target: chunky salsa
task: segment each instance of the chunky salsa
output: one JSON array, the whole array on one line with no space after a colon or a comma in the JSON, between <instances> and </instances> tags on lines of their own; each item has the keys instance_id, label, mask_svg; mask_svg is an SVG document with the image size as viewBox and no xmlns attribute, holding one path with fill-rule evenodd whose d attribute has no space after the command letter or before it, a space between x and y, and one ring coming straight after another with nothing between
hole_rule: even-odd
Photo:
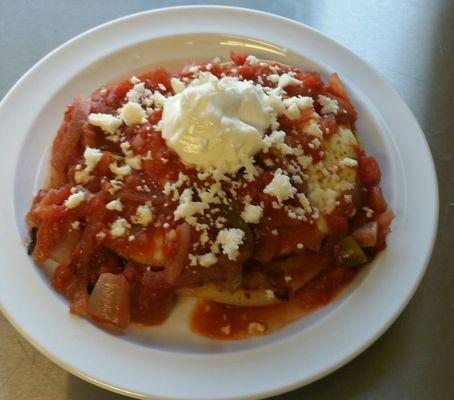
<instances>
[{"instance_id":1,"label":"chunky salsa","mask_svg":"<svg viewBox=\"0 0 454 400\"><path fill-rule=\"evenodd\" d=\"M31 232L30 253L37 264L54 263L51 285L70 301L70 311L107 327L124 329L132 322L148 325L161 324L172 310L176 296L189 296L201 299L194 310L191 325L194 331L213 338L236 339L269 333L305 313L327 303L352 280L357 271L385 247L393 214L388 208L380 187L381 172L376 160L361 147L355 125L356 111L337 74L332 74L325 84L319 74L271 62L260 61L253 56L233 53L229 62L214 61L187 65L173 72L158 68L97 90L88 98L77 98L68 106L52 147L50 184L36 194L26 219ZM259 136L260 148L245 166L232 173L218 168L201 169L182 160L163 135L163 119L169 99L186 94L188 89L207 82L228 93L246 81L270 122ZM254 115L241 115L241 122L254 132Z\"/></svg>"}]
</instances>

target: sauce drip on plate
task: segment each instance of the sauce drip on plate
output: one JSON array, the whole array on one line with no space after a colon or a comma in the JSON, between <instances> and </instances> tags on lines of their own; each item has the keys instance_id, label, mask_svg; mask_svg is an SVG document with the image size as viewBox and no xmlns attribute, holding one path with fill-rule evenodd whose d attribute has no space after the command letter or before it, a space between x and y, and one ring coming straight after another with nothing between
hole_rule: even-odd
<instances>
[{"instance_id":1,"label":"sauce drip on plate","mask_svg":"<svg viewBox=\"0 0 454 400\"><path fill-rule=\"evenodd\" d=\"M209 301L199 301L194 308L191 318L191 328L194 332L213 339L226 339L233 340L268 334L275 331L309 313L329 303L343 289L351 282L357 273L358 269L349 269L342 266L336 265L328 268L298 291L293 298L286 302L277 305L262 307L244 307L232 306Z\"/></svg>"}]
</instances>

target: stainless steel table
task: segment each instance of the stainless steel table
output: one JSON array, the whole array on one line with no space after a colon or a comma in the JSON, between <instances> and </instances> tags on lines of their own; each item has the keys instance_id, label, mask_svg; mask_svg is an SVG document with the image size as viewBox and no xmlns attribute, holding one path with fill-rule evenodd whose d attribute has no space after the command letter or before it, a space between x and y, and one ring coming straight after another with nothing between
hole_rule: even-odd
<instances>
[{"instance_id":1,"label":"stainless steel table","mask_svg":"<svg viewBox=\"0 0 454 400\"><path fill-rule=\"evenodd\" d=\"M346 366L327 377L302 389L277 397L281 399L454 399L454 120L454 0L404 0L356 1L352 0L330 1L253 0L247 1L212 1L208 3L243 6L263 10L298 20L329 35L375 66L401 95L413 111L424 130L436 162L440 188L440 223L438 237L431 263L421 285L409 305L394 325L370 348ZM36 0L0 0L0 98L4 95L19 77L43 56L60 44L87 29L109 20L146 9L173 5L200 4L205 2L117 0L104 1ZM127 399L96 387L73 376L49 361L20 337L0 314L0 399L16 400L23 399L45 400L82 399ZM5 135L15 132L0 132Z\"/></svg>"}]
</instances>

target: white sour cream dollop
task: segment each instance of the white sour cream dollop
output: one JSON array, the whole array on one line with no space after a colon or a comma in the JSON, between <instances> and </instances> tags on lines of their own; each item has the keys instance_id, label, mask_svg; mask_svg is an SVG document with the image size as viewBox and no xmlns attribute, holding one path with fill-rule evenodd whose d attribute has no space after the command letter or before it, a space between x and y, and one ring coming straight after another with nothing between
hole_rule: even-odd
<instances>
[{"instance_id":1,"label":"white sour cream dollop","mask_svg":"<svg viewBox=\"0 0 454 400\"><path fill-rule=\"evenodd\" d=\"M168 146L174 150L185 163L192 165L202 170L214 168L221 169L229 173L234 173L243 167L247 168L251 165L252 157L264 147L263 138L264 131L269 127L271 122L265 101L265 95L263 90L249 81L240 81L234 78L226 77L219 79L211 74L202 74L199 78L193 81L181 92L167 99L163 107L162 128L162 135Z\"/></svg>"}]
</instances>

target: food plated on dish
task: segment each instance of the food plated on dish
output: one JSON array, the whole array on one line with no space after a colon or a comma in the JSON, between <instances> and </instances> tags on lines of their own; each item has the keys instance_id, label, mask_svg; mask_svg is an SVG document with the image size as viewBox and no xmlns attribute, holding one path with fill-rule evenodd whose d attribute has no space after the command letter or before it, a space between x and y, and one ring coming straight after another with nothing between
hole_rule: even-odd
<instances>
[{"instance_id":1,"label":"food plated on dish","mask_svg":"<svg viewBox=\"0 0 454 400\"><path fill-rule=\"evenodd\" d=\"M72 373L105 388L136 397L162 397L178 399L262 398L291 390L320 378L345 364L374 342L400 314L416 289L428 263L437 227L437 184L432 159L422 130L404 102L373 68L342 46L313 29L283 18L250 10L214 7L183 7L151 11L123 18L96 28L70 41L39 62L12 88L0 105L0 114L4 131L15 133L5 136L1 161L3 170L1 207L12 212L3 213L2 254L7 262L1 264L0 306L4 314L26 339L48 357ZM48 169L48 150L60 125L65 106L78 94L88 97L94 89L156 66L163 66L170 71L190 60L210 60L217 54L227 61L231 50L244 53L253 51L258 58L320 72L326 83L331 72L338 71L358 112L357 125L364 148L377 159L383 174L381 185L390 209L396 214L386 248L364 267L349 286L327 305L272 334L245 340L209 340L191 331L189 321L196 298L178 298L163 324L148 329L134 323L120 336L114 336L81 318L68 314L68 302L47 284L47 266L38 269L23 249L29 241L29 233L24 219L39 188L51 185L44 180ZM228 379L219 379L219 367L229 371ZM263 370L256 365L266 365L270 373L263 380ZM221 19L224 33L200 33L200 26L206 32L218 32ZM144 370L149 371L151 379L142 379ZM79 161L85 166L82 147ZM271 307L293 304L291 300ZM422 180L427 190L421 191ZM230 337L236 328L231 326Z\"/></svg>"},{"instance_id":2,"label":"food plated on dish","mask_svg":"<svg viewBox=\"0 0 454 400\"><path fill-rule=\"evenodd\" d=\"M200 298L192 314L191 326L194 331L211 338L238 339L269 333L329 302L352 281L358 271L385 247L393 214L388 208L380 187L381 172L375 159L364 152L355 126L356 110L336 73L324 83L319 74L269 61L262 61L251 55L233 53L228 63L218 59L202 64L188 64L173 72L155 69L97 90L87 99L77 98L69 105L52 147L49 186L38 191L26 220L32 234L30 252L37 265L53 264L52 286L69 300L72 313L88 317L107 328L124 329L132 322L149 325L161 324L171 312L176 296Z\"/></svg>"}]
</instances>

